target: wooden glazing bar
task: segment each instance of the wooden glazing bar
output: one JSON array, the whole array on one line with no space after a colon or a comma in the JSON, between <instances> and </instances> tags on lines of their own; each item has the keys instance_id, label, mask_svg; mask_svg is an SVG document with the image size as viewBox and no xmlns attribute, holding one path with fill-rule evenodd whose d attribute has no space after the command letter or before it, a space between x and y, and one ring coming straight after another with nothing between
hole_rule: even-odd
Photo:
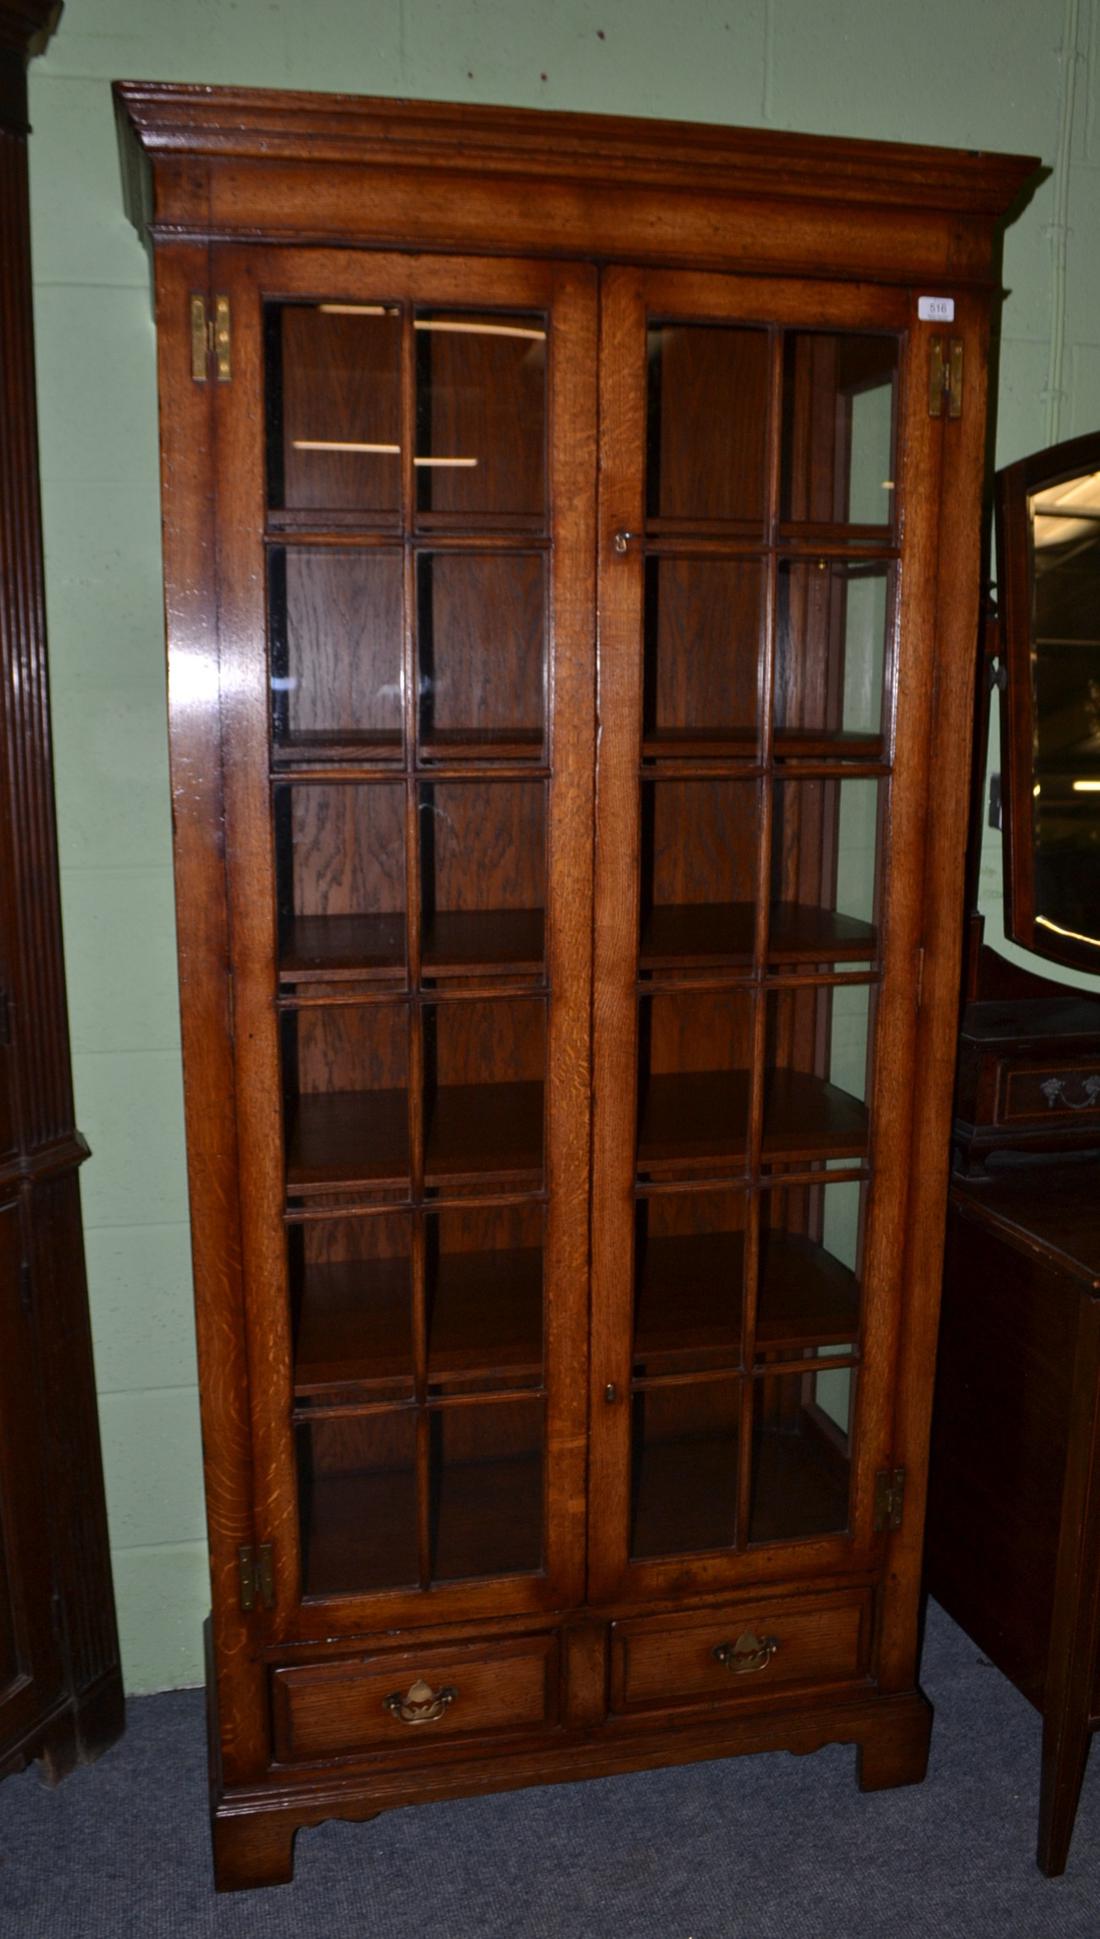
<instances>
[{"instance_id":1,"label":"wooden glazing bar","mask_svg":"<svg viewBox=\"0 0 1100 1939\"><path fill-rule=\"evenodd\" d=\"M347 1402L295 1408L291 1417L293 1425L309 1425L328 1420L355 1419L381 1415L416 1414L418 1441L422 1425L429 1428L431 1414L466 1407L521 1405L545 1399L546 1389L542 1384L502 1391L479 1391L443 1396L434 1396L422 1403L415 1399Z\"/></svg>"},{"instance_id":2,"label":"wooden glazing bar","mask_svg":"<svg viewBox=\"0 0 1100 1939\"><path fill-rule=\"evenodd\" d=\"M724 1171L710 1176L699 1175L674 1181L656 1179L639 1181L635 1187L635 1195L640 1198L693 1193L712 1193L716 1190L747 1186L749 1182L748 1171L737 1174ZM758 1191L828 1183L862 1182L871 1176L868 1166L852 1166L825 1173L811 1170L769 1173L765 1171L755 1183Z\"/></svg>"},{"instance_id":3,"label":"wooden glazing bar","mask_svg":"<svg viewBox=\"0 0 1100 1939\"><path fill-rule=\"evenodd\" d=\"M641 996L689 992L714 992L726 989L756 988L756 979L751 971L695 974L686 973L682 976L656 973L640 981L637 987ZM759 982L764 992L786 988L877 985L880 980L879 972L873 969L856 971L768 973Z\"/></svg>"},{"instance_id":4,"label":"wooden glazing bar","mask_svg":"<svg viewBox=\"0 0 1100 1939\"><path fill-rule=\"evenodd\" d=\"M416 1209L410 1197L397 1201L368 1201L316 1208L309 1206L287 1208L283 1216L285 1224L307 1224L314 1221L399 1215ZM544 1190L476 1195L431 1196L425 1200L425 1208L433 1213L447 1211L496 1210L547 1203L548 1195Z\"/></svg>"},{"instance_id":5,"label":"wooden glazing bar","mask_svg":"<svg viewBox=\"0 0 1100 1939\"><path fill-rule=\"evenodd\" d=\"M304 995L300 991L277 999L277 1007L283 1011L331 1006L362 1007L403 999L414 1009L438 1001L443 991L433 988L407 994L396 983L349 994L344 986L334 983L331 995ZM455 988L449 983L445 991L448 1002L473 1001L487 996L542 996L548 992L544 981L501 979L488 976L477 979L476 987Z\"/></svg>"},{"instance_id":6,"label":"wooden glazing bar","mask_svg":"<svg viewBox=\"0 0 1100 1939\"><path fill-rule=\"evenodd\" d=\"M705 1385L728 1384L739 1379L742 1371L736 1362L723 1366L674 1373L634 1376L631 1381L631 1393L665 1390ZM774 1374L797 1376L828 1371L839 1371L854 1368L858 1363L858 1354L853 1352L845 1355L822 1358L803 1358L770 1362L766 1368L758 1362L752 1377L745 1381L751 1403L753 1382Z\"/></svg>"},{"instance_id":7,"label":"wooden glazing bar","mask_svg":"<svg viewBox=\"0 0 1100 1939\"><path fill-rule=\"evenodd\" d=\"M314 527L300 525L284 530L272 525L270 518L263 536L264 545L275 546L330 547L364 549L393 547L395 537L401 538L404 528L399 517L384 527L373 523L369 528L337 529L337 520L342 516L359 518L359 514L328 513L325 518L332 523ZM407 542L414 552L483 552L491 547L493 552L549 552L551 540L537 529L530 532L492 531L463 533L459 531L405 532ZM299 514L286 514L300 518L316 518L316 513L305 511Z\"/></svg>"},{"instance_id":8,"label":"wooden glazing bar","mask_svg":"<svg viewBox=\"0 0 1100 1939\"><path fill-rule=\"evenodd\" d=\"M778 595L778 564L774 552L769 557L765 581L758 701L761 761L756 888L756 919L753 949L753 1038L748 1137L747 1168L752 1181L759 1177L764 1136L764 1093L767 1047L767 955L771 905L771 874L774 792L771 776L774 742L775 639ZM766 500L770 530L777 519L781 488L782 438L783 333L777 329L771 331ZM742 1330L742 1363L747 1368L753 1365L760 1270L760 1209L758 1193L749 1189L743 1267ZM743 1547L748 1539L752 1484L754 1395L751 1381L746 1380L741 1388L738 1460L738 1496L735 1523L735 1547Z\"/></svg>"},{"instance_id":9,"label":"wooden glazing bar","mask_svg":"<svg viewBox=\"0 0 1100 1939\"><path fill-rule=\"evenodd\" d=\"M711 757L704 760L659 758L646 762L639 770L644 779L705 779L735 778L741 780L759 779L766 773L757 760L740 761L734 756L722 762ZM890 778L891 768L885 761L848 761L840 757L834 762L774 756L770 779L826 779L833 780Z\"/></svg>"}]
</instances>

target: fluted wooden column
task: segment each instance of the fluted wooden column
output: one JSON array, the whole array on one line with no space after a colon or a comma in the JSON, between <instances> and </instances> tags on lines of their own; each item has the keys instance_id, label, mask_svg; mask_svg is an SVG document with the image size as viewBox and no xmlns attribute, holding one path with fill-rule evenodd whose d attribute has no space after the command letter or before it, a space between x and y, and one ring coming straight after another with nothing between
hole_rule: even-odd
<instances>
[{"instance_id":1,"label":"fluted wooden column","mask_svg":"<svg viewBox=\"0 0 1100 1939\"><path fill-rule=\"evenodd\" d=\"M44 44L60 10L55 0L0 0L0 1774L40 1756L55 1777L112 1742L123 1726L122 1694L97 1422L77 1171L88 1150L74 1123L59 900L44 613L29 236L26 88L27 59Z\"/></svg>"}]
</instances>

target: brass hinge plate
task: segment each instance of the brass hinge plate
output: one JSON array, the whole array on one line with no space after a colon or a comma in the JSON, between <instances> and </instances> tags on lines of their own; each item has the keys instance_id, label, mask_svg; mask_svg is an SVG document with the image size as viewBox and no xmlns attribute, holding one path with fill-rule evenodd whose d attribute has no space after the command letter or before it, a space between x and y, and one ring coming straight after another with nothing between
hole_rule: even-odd
<instances>
[{"instance_id":1,"label":"brass hinge plate","mask_svg":"<svg viewBox=\"0 0 1100 1939\"><path fill-rule=\"evenodd\" d=\"M213 318L209 316L205 297L200 293L192 293L189 300L191 371L193 382L207 383L209 363L213 358L218 382L230 382L232 374L231 352L232 348L231 316L229 298L224 295L215 296Z\"/></svg>"},{"instance_id":2,"label":"brass hinge plate","mask_svg":"<svg viewBox=\"0 0 1100 1939\"><path fill-rule=\"evenodd\" d=\"M239 1602L243 1613L251 1613L258 1604L270 1610L274 1605L274 1582L272 1545L268 1543L255 1546L249 1544L241 1545L238 1552Z\"/></svg>"},{"instance_id":3,"label":"brass hinge plate","mask_svg":"<svg viewBox=\"0 0 1100 1939\"><path fill-rule=\"evenodd\" d=\"M929 383L928 406L930 415L936 417L943 416L945 402L948 419L958 419L962 413L963 368L964 364L962 339L932 335L929 340Z\"/></svg>"},{"instance_id":4,"label":"brass hinge plate","mask_svg":"<svg viewBox=\"0 0 1100 1939\"><path fill-rule=\"evenodd\" d=\"M899 1530L902 1520L904 1499L905 1471L902 1467L877 1472L875 1478L874 1507L874 1533L880 1533Z\"/></svg>"}]
</instances>

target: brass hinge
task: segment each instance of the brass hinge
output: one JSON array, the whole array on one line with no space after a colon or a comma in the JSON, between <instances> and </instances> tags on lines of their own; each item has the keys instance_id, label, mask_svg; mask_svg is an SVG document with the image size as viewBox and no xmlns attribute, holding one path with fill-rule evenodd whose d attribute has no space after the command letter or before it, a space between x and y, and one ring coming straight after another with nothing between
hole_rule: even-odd
<instances>
[{"instance_id":1,"label":"brass hinge","mask_svg":"<svg viewBox=\"0 0 1100 1939\"><path fill-rule=\"evenodd\" d=\"M899 1530L902 1521L905 1479L905 1469L897 1468L877 1472L875 1478L874 1509L874 1533Z\"/></svg>"},{"instance_id":2,"label":"brass hinge","mask_svg":"<svg viewBox=\"0 0 1100 1939\"><path fill-rule=\"evenodd\" d=\"M929 414L935 417L942 416L945 399L948 419L958 419L962 413L963 361L963 344L961 339L932 335L929 340Z\"/></svg>"},{"instance_id":3,"label":"brass hinge","mask_svg":"<svg viewBox=\"0 0 1100 1939\"><path fill-rule=\"evenodd\" d=\"M259 1602L263 1608L271 1609L275 1605L272 1544L266 1543L254 1548L251 1544L239 1546L238 1555L239 1587L240 1607L243 1613L251 1613Z\"/></svg>"},{"instance_id":4,"label":"brass hinge","mask_svg":"<svg viewBox=\"0 0 1100 1939\"><path fill-rule=\"evenodd\" d=\"M213 319L208 316L206 299L201 293L191 293L190 300L191 375L194 382L207 382L209 360L213 357L218 382L231 381L231 320L229 298L224 295L215 296Z\"/></svg>"}]
</instances>

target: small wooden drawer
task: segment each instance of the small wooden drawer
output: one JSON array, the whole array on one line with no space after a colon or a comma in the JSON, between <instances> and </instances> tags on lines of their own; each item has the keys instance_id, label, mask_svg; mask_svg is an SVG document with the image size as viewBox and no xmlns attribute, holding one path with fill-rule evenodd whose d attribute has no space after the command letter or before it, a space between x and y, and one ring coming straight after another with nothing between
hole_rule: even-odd
<instances>
[{"instance_id":1,"label":"small wooden drawer","mask_svg":"<svg viewBox=\"0 0 1100 1939\"><path fill-rule=\"evenodd\" d=\"M1006 1125L1025 1123L1062 1123L1082 1118L1095 1120L1100 1117L1100 1061L1094 1057L1088 1062L1025 1065L1002 1063L999 1074L997 1122Z\"/></svg>"},{"instance_id":2,"label":"small wooden drawer","mask_svg":"<svg viewBox=\"0 0 1100 1939\"><path fill-rule=\"evenodd\" d=\"M751 1697L776 1686L851 1681L866 1673L869 1630L870 1592L854 1595L737 1603L675 1616L629 1619L614 1625L612 1644L611 1708L619 1712Z\"/></svg>"},{"instance_id":3,"label":"small wooden drawer","mask_svg":"<svg viewBox=\"0 0 1100 1939\"><path fill-rule=\"evenodd\" d=\"M558 1638L545 1634L500 1640L382 1652L320 1664L278 1668L272 1676L275 1757L281 1762L360 1753L426 1751L441 1740L550 1728L558 1719Z\"/></svg>"}]
</instances>

